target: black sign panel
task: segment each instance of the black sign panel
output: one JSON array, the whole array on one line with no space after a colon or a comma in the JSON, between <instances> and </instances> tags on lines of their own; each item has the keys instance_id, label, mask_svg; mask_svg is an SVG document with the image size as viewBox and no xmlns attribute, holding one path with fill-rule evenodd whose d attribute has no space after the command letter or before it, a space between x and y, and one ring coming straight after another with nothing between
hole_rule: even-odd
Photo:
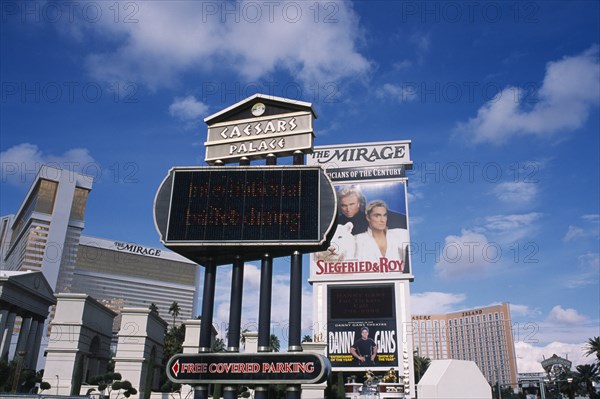
<instances>
[{"instance_id":1,"label":"black sign panel","mask_svg":"<svg viewBox=\"0 0 600 399\"><path fill-rule=\"evenodd\" d=\"M164 244L171 249L201 264L205 264L211 258L219 264L230 263L237 257L247 260L258 259L266 253L272 256L286 256L294 251L313 252L327 247L327 236L333 225L336 209L336 196L331 182L320 167L308 166L257 166L235 167L221 167L173 168L158 190L155 202L155 223Z\"/></svg>"},{"instance_id":2,"label":"black sign panel","mask_svg":"<svg viewBox=\"0 0 600 399\"><path fill-rule=\"evenodd\" d=\"M173 356L167 364L167 376L174 383L220 383L224 382L234 384L263 383L285 383L289 384L318 383L324 382L327 378L331 369L328 359L321 355L313 353L257 353L245 354L209 353L201 354L181 354Z\"/></svg>"},{"instance_id":3,"label":"black sign panel","mask_svg":"<svg viewBox=\"0 0 600 399\"><path fill-rule=\"evenodd\" d=\"M216 170L181 171L175 172L167 237L168 242L185 241L215 242L236 241L278 242L282 241L311 240L319 237L318 215L319 211L319 170L275 170L269 169L233 170L220 169Z\"/></svg>"},{"instance_id":4,"label":"black sign panel","mask_svg":"<svg viewBox=\"0 0 600 399\"><path fill-rule=\"evenodd\" d=\"M394 286L390 285L354 286L333 286L329 287L329 317L333 320L339 320L385 318L395 318L395 311Z\"/></svg>"}]
</instances>

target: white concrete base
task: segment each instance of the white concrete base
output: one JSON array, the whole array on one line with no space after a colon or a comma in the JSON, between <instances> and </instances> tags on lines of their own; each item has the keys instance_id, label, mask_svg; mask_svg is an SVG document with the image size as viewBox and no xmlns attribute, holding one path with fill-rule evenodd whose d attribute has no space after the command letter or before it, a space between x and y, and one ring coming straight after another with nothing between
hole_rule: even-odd
<instances>
[{"instance_id":1,"label":"white concrete base","mask_svg":"<svg viewBox=\"0 0 600 399\"><path fill-rule=\"evenodd\" d=\"M157 389L157 385L163 351L164 337L167 324L159 315L145 308L125 308L121 311L121 330L119 331L117 352L114 358L115 366L115 371L122 375L122 380L129 380L138 391L138 398L149 399L152 388Z\"/></svg>"},{"instance_id":2,"label":"white concrete base","mask_svg":"<svg viewBox=\"0 0 600 399\"><path fill-rule=\"evenodd\" d=\"M323 399L327 385L328 383L324 382L320 384L302 384L301 388L302 390L301 395L302 399ZM323 342L305 342L301 344L304 352L311 352L323 355L326 355L327 348L327 344Z\"/></svg>"},{"instance_id":3,"label":"white concrete base","mask_svg":"<svg viewBox=\"0 0 600 399\"><path fill-rule=\"evenodd\" d=\"M50 393L60 395L78 394L80 385L88 378L103 373L109 360L113 320L115 313L97 301L85 294L69 293L57 294L57 306L47 350L47 356L45 366L45 378L52 386Z\"/></svg>"},{"instance_id":4,"label":"white concrete base","mask_svg":"<svg viewBox=\"0 0 600 399\"><path fill-rule=\"evenodd\" d=\"M477 366L474 361L454 360L433 360L426 372L417 385L417 393L419 399L492 399L492 394L491 387Z\"/></svg>"}]
</instances>

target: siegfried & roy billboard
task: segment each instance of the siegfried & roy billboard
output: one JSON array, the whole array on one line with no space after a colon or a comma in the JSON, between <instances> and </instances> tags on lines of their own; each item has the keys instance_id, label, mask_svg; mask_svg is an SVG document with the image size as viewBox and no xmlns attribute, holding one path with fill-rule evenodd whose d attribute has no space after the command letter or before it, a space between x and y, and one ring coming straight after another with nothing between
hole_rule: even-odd
<instances>
[{"instance_id":1,"label":"siegfried & roy billboard","mask_svg":"<svg viewBox=\"0 0 600 399\"><path fill-rule=\"evenodd\" d=\"M323 166L328 177L334 182L338 205L335 231L328 250L312 254L311 278L320 280L327 279L338 280L340 275L355 276L364 279L396 278L405 279L412 279L409 249L410 242L406 200L407 194L407 184L404 171L413 167L409 156L410 140L399 142L369 143L323 147L315 147L314 153L308 157L308 164Z\"/></svg>"}]
</instances>

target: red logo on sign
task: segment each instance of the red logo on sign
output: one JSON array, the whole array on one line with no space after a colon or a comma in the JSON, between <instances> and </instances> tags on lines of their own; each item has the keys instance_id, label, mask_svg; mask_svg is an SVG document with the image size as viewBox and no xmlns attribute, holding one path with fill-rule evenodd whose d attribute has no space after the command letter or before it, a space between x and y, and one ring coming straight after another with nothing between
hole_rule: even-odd
<instances>
[{"instance_id":1,"label":"red logo on sign","mask_svg":"<svg viewBox=\"0 0 600 399\"><path fill-rule=\"evenodd\" d=\"M172 365L171 369L175 376L176 377L177 377L179 370L179 360L175 360L177 361Z\"/></svg>"}]
</instances>

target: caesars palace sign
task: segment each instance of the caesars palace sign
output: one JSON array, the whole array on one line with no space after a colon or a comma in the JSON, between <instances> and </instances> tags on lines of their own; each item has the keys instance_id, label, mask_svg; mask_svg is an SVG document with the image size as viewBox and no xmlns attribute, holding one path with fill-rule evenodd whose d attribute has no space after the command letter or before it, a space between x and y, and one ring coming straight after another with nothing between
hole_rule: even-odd
<instances>
[{"instance_id":1,"label":"caesars palace sign","mask_svg":"<svg viewBox=\"0 0 600 399\"><path fill-rule=\"evenodd\" d=\"M315 114L311 104L302 102L261 95L255 95L204 119L208 126L208 132L205 144L206 152L205 161L210 164L216 161L235 162L244 157L251 159L257 159L262 158L269 154L290 155L297 151L308 152L312 149L314 136L313 129L313 120Z\"/></svg>"}]
</instances>

